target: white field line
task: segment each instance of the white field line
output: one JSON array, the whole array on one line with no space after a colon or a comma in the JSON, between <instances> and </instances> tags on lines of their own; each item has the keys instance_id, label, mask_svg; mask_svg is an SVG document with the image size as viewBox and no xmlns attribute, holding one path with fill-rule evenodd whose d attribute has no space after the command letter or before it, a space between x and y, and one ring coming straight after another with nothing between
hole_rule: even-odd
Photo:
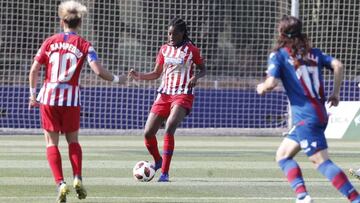
<instances>
[{"instance_id":1,"label":"white field line","mask_svg":"<svg viewBox=\"0 0 360 203\"><path fill-rule=\"evenodd\" d=\"M141 197L119 196L106 196L102 197L98 196L99 197L88 197L85 199L91 199L95 200L104 199L108 199L129 200L292 200L295 198L293 197L180 197L176 196L172 197ZM6 197L0 197L0 199L6 200L19 199L54 199L54 196L28 196L14 197L8 196ZM345 198L343 197L317 197L312 199L316 200L345 200Z\"/></svg>"},{"instance_id":2,"label":"white field line","mask_svg":"<svg viewBox=\"0 0 360 203\"><path fill-rule=\"evenodd\" d=\"M92 177L86 178L85 176L84 180L84 184L92 186L98 185L115 186L126 186L149 187L158 187L181 186L201 186L205 187L222 186L247 187L251 186L252 187L263 186L268 187L277 186L281 186L288 187L288 182L283 178L209 178L179 178L173 177L172 182L166 183L159 183L155 181L149 182L137 182L132 178L100 177L96 178ZM52 178L48 177L39 178L37 177L0 177L0 185L46 185L53 186L54 184ZM319 186L329 186L330 188L330 183L324 178L312 178L307 180L308 185ZM69 178L64 179L71 180L70 176Z\"/></svg>"}]
</instances>

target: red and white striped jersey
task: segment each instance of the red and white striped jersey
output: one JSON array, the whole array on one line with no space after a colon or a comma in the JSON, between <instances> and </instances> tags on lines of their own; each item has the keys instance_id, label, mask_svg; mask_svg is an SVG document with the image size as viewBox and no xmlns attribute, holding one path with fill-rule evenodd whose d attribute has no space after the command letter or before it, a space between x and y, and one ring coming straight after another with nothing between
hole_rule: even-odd
<instances>
[{"instance_id":1,"label":"red and white striped jersey","mask_svg":"<svg viewBox=\"0 0 360 203\"><path fill-rule=\"evenodd\" d=\"M203 59L200 55L199 49L190 42L185 42L181 47L176 48L165 43L161 48L157 56L156 63L163 65L163 71L162 82L159 88L158 87L158 92L170 95L183 94L193 94L193 89L188 86L190 78L194 75L195 64L199 65L203 63Z\"/></svg>"},{"instance_id":2,"label":"red and white striped jersey","mask_svg":"<svg viewBox=\"0 0 360 203\"><path fill-rule=\"evenodd\" d=\"M45 76L44 83L38 95L37 100L44 105L57 106L80 106L80 99L79 76L85 60L88 55L88 61L91 60L87 53L91 52L95 52L89 42L74 33L58 33L46 39L39 50L34 59L41 64L45 64Z\"/></svg>"}]
</instances>

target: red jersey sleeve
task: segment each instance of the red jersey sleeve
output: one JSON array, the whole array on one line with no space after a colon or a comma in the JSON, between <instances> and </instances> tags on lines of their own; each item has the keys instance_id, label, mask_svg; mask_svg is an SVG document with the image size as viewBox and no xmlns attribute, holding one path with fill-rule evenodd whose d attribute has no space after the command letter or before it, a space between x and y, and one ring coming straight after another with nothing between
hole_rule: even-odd
<instances>
[{"instance_id":1,"label":"red jersey sleeve","mask_svg":"<svg viewBox=\"0 0 360 203\"><path fill-rule=\"evenodd\" d=\"M47 40L42 43L44 44L42 44L34 58L34 60L38 61L40 64L44 64L46 61L47 57L46 53L46 49L48 42L47 44Z\"/></svg>"},{"instance_id":2,"label":"red jersey sleeve","mask_svg":"<svg viewBox=\"0 0 360 203\"><path fill-rule=\"evenodd\" d=\"M198 65L201 64L203 64L203 60L200 54L200 51L197 47L193 46L192 46L193 62Z\"/></svg>"},{"instance_id":3,"label":"red jersey sleeve","mask_svg":"<svg viewBox=\"0 0 360 203\"><path fill-rule=\"evenodd\" d=\"M156 58L156 64L158 64L163 65L164 63L164 55L163 54L164 46L162 46L159 51Z\"/></svg>"}]
</instances>

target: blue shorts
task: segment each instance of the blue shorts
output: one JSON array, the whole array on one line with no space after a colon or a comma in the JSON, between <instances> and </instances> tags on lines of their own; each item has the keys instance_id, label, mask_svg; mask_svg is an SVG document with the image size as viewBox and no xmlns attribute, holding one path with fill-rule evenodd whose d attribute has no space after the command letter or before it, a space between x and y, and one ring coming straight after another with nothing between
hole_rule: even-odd
<instances>
[{"instance_id":1,"label":"blue shorts","mask_svg":"<svg viewBox=\"0 0 360 203\"><path fill-rule=\"evenodd\" d=\"M288 137L289 139L293 140L298 143L303 151L307 156L311 156L315 154L317 152L328 148L327 143L324 132L326 127L326 123L325 125L313 124L309 124L304 122L300 122L300 123L294 126L290 131Z\"/></svg>"}]
</instances>

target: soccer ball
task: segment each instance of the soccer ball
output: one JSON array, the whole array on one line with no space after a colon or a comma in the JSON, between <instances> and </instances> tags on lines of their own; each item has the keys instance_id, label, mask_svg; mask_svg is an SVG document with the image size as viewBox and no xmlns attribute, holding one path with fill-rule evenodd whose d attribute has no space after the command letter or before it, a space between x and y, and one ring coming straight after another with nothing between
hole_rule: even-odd
<instances>
[{"instance_id":1,"label":"soccer ball","mask_svg":"<svg viewBox=\"0 0 360 203\"><path fill-rule=\"evenodd\" d=\"M142 182L148 182L152 180L155 175L155 171L154 167L150 162L146 161L140 161L136 163L133 169L133 176L135 180Z\"/></svg>"}]
</instances>

